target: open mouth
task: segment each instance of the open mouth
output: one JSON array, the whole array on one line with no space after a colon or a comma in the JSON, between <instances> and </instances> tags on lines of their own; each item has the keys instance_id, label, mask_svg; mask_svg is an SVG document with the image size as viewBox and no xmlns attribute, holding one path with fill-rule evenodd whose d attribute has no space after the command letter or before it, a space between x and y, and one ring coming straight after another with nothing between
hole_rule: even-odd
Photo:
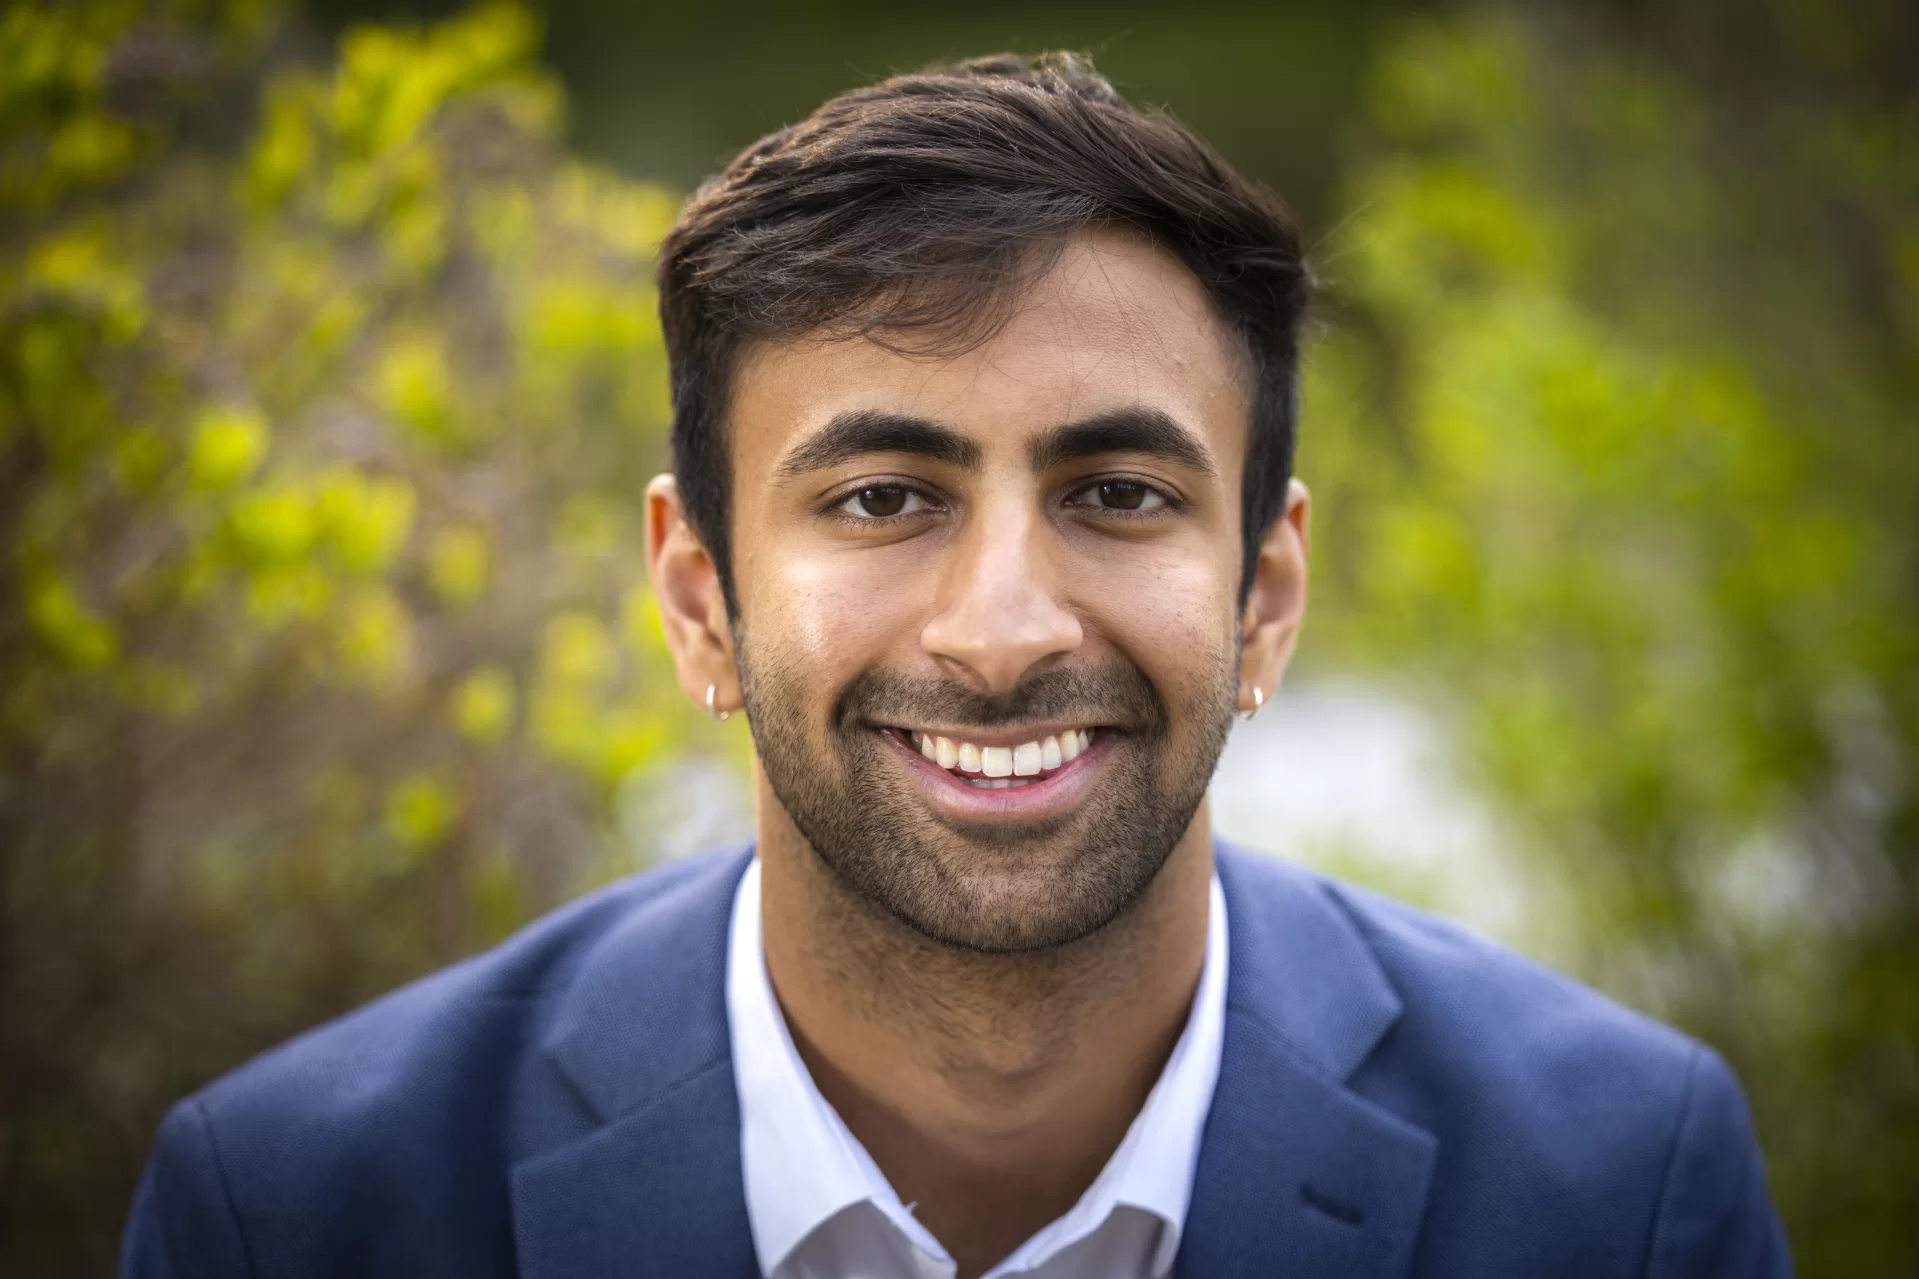
<instances>
[{"instance_id":1,"label":"open mouth","mask_svg":"<svg viewBox=\"0 0 1919 1279\"><path fill-rule=\"evenodd\" d=\"M1091 749L1101 732L1096 726L1054 732L1017 745L983 745L960 739L914 730L895 730L928 761L974 789L1014 789L1042 783Z\"/></svg>"}]
</instances>

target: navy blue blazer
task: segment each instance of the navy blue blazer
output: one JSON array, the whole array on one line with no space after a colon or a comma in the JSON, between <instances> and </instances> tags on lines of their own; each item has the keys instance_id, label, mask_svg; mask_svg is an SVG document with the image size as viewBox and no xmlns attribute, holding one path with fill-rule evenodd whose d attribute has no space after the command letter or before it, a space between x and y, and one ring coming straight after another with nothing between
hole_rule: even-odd
<instances>
[{"instance_id":1,"label":"navy blue blazer","mask_svg":"<svg viewBox=\"0 0 1919 1279\"><path fill-rule=\"evenodd\" d=\"M1188 1279L1441 1276L1664 1277L1696 1279L1789 1275L1790 1267L1739 1088L1721 1060L1703 1046L1451 926L1278 860L1221 847L1217 866L1229 908L1231 954L1222 1070L1203 1142L1177 1270ZM729 908L748 854L739 850L676 864L614 885L542 919L502 945L278 1048L178 1104L166 1118L131 1213L123 1276L608 1279L617 1276L758 1276L742 1190L739 1120L723 991Z\"/></svg>"}]
</instances>

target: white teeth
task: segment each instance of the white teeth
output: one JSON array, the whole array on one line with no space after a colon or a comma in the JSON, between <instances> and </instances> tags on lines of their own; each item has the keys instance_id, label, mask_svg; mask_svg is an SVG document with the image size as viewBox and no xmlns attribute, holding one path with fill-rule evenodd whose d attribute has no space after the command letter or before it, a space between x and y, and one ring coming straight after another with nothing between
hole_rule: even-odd
<instances>
[{"instance_id":1,"label":"white teeth","mask_svg":"<svg viewBox=\"0 0 1919 1279\"><path fill-rule=\"evenodd\" d=\"M1011 747L978 745L916 730L910 734L914 747L926 758L942 768L991 780L991 789L1023 783L1003 779L1033 779L1056 770L1086 751L1090 746L1095 730L1077 728Z\"/></svg>"}]
</instances>

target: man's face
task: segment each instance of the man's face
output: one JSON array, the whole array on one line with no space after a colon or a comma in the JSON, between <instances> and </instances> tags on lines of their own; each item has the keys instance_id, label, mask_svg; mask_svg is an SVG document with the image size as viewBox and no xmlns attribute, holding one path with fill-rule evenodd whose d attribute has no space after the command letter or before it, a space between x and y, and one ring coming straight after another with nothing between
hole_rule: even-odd
<instances>
[{"instance_id":1,"label":"man's face","mask_svg":"<svg viewBox=\"0 0 1919 1279\"><path fill-rule=\"evenodd\" d=\"M842 882L926 935L950 945L998 952L1057 946L1097 930L1125 910L1149 884L1195 815L1222 747L1238 692L1239 487L1248 442L1249 402L1233 344L1193 276L1173 257L1130 235L1083 233L992 340L953 357L904 354L866 340L802 341L758 348L741 367L730 411L737 664L765 780L802 835Z\"/></svg>"}]
</instances>

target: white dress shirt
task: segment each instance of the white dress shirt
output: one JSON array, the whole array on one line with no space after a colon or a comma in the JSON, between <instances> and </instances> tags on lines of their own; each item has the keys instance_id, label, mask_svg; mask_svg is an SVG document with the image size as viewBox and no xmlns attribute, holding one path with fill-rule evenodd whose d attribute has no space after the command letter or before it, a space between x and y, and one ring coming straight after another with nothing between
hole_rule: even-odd
<instances>
[{"instance_id":1,"label":"white dress shirt","mask_svg":"<svg viewBox=\"0 0 1919 1279\"><path fill-rule=\"evenodd\" d=\"M754 1242L765 1279L953 1279L957 1265L896 1194L865 1149L818 1090L795 1048L768 976L762 946L760 864L756 857L738 886L730 930L726 995L735 1080L740 1101L744 1193ZM1210 888L1208 939L1202 974L1186 1025L1159 1078L1119 1146L1079 1201L986 1273L985 1279L1156 1279L1170 1274L1187 1211L1202 1133L1220 1071L1227 972L1227 923L1223 893L1216 876Z\"/></svg>"}]
</instances>

